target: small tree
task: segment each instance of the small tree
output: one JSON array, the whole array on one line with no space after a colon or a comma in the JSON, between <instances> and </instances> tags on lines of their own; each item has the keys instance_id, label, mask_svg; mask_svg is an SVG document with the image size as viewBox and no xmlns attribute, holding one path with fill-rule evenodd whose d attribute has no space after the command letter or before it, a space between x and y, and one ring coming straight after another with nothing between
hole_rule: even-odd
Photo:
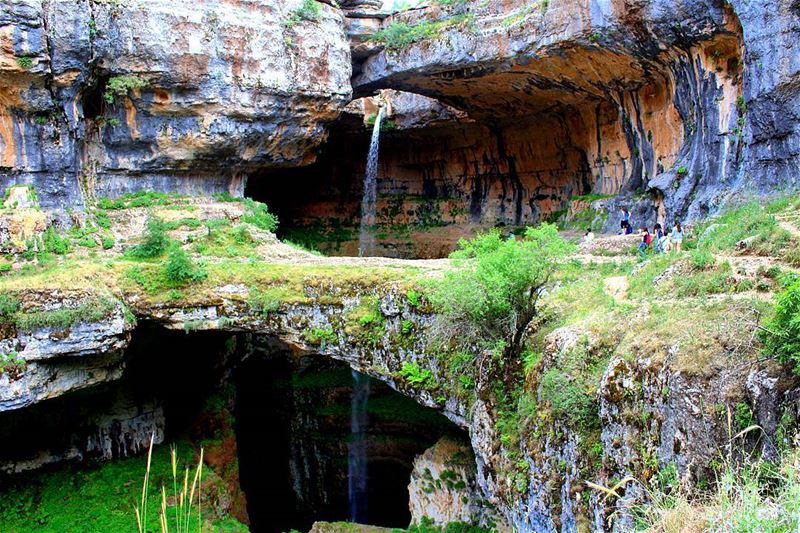
<instances>
[{"instance_id":1,"label":"small tree","mask_svg":"<svg viewBox=\"0 0 800 533\"><path fill-rule=\"evenodd\" d=\"M183 248L176 244L170 250L168 258L163 268L164 277L168 284L172 286L179 287L184 286L190 283L202 281L207 278L207 272L203 264L196 265Z\"/></svg>"},{"instance_id":2,"label":"small tree","mask_svg":"<svg viewBox=\"0 0 800 533\"><path fill-rule=\"evenodd\" d=\"M469 241L462 240L457 251L450 255L456 269L447 273L436 284L430 298L439 310L435 334L438 340L448 346L460 349L468 349L473 347L486 348L503 342L509 355L519 355L525 331L538 314L540 297L560 262L574 250L574 246L559 237L555 224L544 224L538 227L528 229L523 240L507 240L496 230Z\"/></svg>"},{"instance_id":3,"label":"small tree","mask_svg":"<svg viewBox=\"0 0 800 533\"><path fill-rule=\"evenodd\" d=\"M150 216L147 221L144 237L142 242L128 250L128 255L135 258L148 259L159 257L164 254L169 244L170 240L166 232L166 225L162 220L154 216Z\"/></svg>"}]
</instances>

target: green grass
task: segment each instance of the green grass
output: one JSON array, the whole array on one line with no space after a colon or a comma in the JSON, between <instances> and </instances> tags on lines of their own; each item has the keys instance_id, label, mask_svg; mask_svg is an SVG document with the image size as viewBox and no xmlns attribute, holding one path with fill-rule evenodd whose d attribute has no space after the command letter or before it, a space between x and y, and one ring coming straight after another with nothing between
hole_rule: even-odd
<instances>
[{"instance_id":1,"label":"green grass","mask_svg":"<svg viewBox=\"0 0 800 533\"><path fill-rule=\"evenodd\" d=\"M43 328L61 328L65 329L80 323L88 323L97 322L107 317L119 308L119 302L111 298L91 298L75 307L64 307L59 309L23 312L18 311L13 316L13 320L19 330L30 331Z\"/></svg>"},{"instance_id":2,"label":"green grass","mask_svg":"<svg viewBox=\"0 0 800 533\"><path fill-rule=\"evenodd\" d=\"M793 238L789 232L779 227L775 215L779 213L789 205L789 199L782 199L770 203L765 206L760 202L754 201L726 211L719 215L699 225L696 229L696 234L700 236L697 246L714 252L727 251L735 249L738 242L752 237L753 241L748 249L755 254L779 257L789 249L796 249L799 243Z\"/></svg>"},{"instance_id":3,"label":"green grass","mask_svg":"<svg viewBox=\"0 0 800 533\"><path fill-rule=\"evenodd\" d=\"M61 466L50 472L26 476L0 488L0 521L3 533L62 533L67 532L100 533L136 531L134 505L139 503L147 457L140 456L91 466ZM156 532L160 505L160 488L163 483L172 488L169 446L159 446L154 449L148 507L149 529ZM206 514L206 526L217 532L247 532L245 526L229 518L221 521ZM194 455L185 443L178 448L182 459L187 466L194 466Z\"/></svg>"},{"instance_id":4,"label":"green grass","mask_svg":"<svg viewBox=\"0 0 800 533\"><path fill-rule=\"evenodd\" d=\"M388 50L401 50L411 45L422 41L436 39L445 31L463 24L469 24L471 20L469 15L455 15L446 19L437 21L424 21L411 25L404 22L393 22L373 36L373 40L382 43Z\"/></svg>"}]
</instances>

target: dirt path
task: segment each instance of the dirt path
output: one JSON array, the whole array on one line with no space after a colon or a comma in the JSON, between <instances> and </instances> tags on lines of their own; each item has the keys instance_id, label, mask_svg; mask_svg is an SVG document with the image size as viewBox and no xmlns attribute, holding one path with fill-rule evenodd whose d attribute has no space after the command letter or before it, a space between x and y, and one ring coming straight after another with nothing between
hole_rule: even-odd
<instances>
[{"instance_id":1,"label":"dirt path","mask_svg":"<svg viewBox=\"0 0 800 533\"><path fill-rule=\"evenodd\" d=\"M629 286L629 281L627 276L608 277L604 279L604 286L605 292L615 299L618 302L624 302L627 298L627 293Z\"/></svg>"},{"instance_id":2,"label":"dirt path","mask_svg":"<svg viewBox=\"0 0 800 533\"><path fill-rule=\"evenodd\" d=\"M800 213L793 213L791 214L785 214L776 216L776 219L780 227L790 233L796 239L800 240L800 228L798 228L798 224L800 224Z\"/></svg>"}]
</instances>

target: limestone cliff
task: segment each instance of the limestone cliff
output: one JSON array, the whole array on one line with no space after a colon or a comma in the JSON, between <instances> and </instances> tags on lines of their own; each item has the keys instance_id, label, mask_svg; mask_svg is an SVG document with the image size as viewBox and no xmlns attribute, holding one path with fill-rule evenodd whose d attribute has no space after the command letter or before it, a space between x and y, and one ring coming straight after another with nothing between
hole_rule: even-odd
<instances>
[{"instance_id":1,"label":"limestone cliff","mask_svg":"<svg viewBox=\"0 0 800 533\"><path fill-rule=\"evenodd\" d=\"M350 99L350 56L340 9L321 3L317 12L297 14L303 2L208 2L198 9L196 2L105 2L84 0L26 1L0 2L0 80L4 89L0 104L0 167L3 189L10 184L34 184L45 207L80 207L86 199L142 189L177 191L241 193L243 178L255 167L301 165L314 160L313 149L326 139L325 124L333 120Z\"/></svg>"}]
</instances>

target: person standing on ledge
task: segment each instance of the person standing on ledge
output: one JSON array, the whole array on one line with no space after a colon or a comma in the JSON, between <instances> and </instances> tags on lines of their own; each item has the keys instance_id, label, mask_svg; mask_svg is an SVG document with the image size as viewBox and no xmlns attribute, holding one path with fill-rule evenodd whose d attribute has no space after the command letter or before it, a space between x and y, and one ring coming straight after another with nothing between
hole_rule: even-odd
<instances>
[{"instance_id":1,"label":"person standing on ledge","mask_svg":"<svg viewBox=\"0 0 800 533\"><path fill-rule=\"evenodd\" d=\"M683 237L683 233L682 228L680 222L676 221L673 228L671 235L671 241L674 246L676 251L680 253Z\"/></svg>"}]
</instances>

